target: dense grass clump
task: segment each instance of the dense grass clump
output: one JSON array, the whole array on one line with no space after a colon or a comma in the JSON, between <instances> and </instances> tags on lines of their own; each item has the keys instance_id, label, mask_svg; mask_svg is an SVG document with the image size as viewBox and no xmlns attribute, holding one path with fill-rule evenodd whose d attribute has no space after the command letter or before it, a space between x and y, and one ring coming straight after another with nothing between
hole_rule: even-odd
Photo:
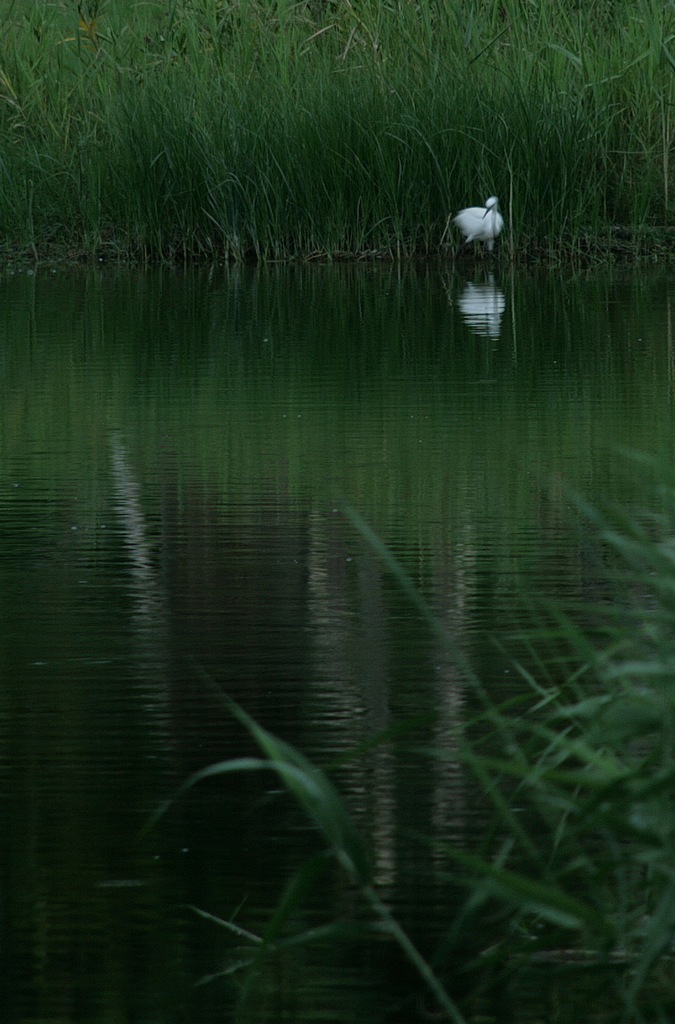
<instances>
[{"instance_id":1,"label":"dense grass clump","mask_svg":"<svg viewBox=\"0 0 675 1024\"><path fill-rule=\"evenodd\" d=\"M667 229L673 206L670 154L673 122L675 10L672 0L599 0L591 4L524 4L516 0L452 2L267 0L86 3L0 0L0 221L6 245L19 249L155 258L278 259L365 255L399 257L439 252L449 211L494 193L501 197L508 221L501 251L535 257L616 249L667 251L673 244Z\"/></svg>"}]
</instances>

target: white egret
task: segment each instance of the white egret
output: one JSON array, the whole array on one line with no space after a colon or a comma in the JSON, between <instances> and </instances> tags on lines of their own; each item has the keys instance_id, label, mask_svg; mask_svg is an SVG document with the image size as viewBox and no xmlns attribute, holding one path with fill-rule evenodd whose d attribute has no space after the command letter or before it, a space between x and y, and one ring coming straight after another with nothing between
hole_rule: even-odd
<instances>
[{"instance_id":1,"label":"white egret","mask_svg":"<svg viewBox=\"0 0 675 1024\"><path fill-rule=\"evenodd\" d=\"M470 207L462 210L453 218L454 222L464 235L467 243L474 241L485 242L489 251L493 249L495 240L503 230L504 220L498 210L499 203L497 197L492 196L485 200L485 207Z\"/></svg>"}]
</instances>

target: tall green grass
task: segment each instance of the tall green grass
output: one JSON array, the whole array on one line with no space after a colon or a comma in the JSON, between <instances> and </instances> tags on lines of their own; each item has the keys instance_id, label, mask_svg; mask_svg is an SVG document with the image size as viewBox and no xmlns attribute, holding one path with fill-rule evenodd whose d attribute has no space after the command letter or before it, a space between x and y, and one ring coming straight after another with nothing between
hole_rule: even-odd
<instances>
[{"instance_id":1,"label":"tall green grass","mask_svg":"<svg viewBox=\"0 0 675 1024\"><path fill-rule=\"evenodd\" d=\"M635 252L646 238L667 250L670 236L649 230L668 224L672 213L672 139L675 12L672 0L617 0L611 3L571 4L429 0L423 3L336 0L325 4L279 0L125 2L54 3L0 1L0 220L6 245L40 252L49 248L101 255L278 259L365 255L401 257L438 252L449 212L494 192L501 197L508 224L501 251L535 257L611 247L611 228L630 229Z\"/></svg>"},{"instance_id":2,"label":"tall green grass","mask_svg":"<svg viewBox=\"0 0 675 1024\"><path fill-rule=\"evenodd\" d=\"M218 922L248 944L249 955L223 968L223 974L243 973L242 1006L249 996L264 962L300 945L330 938L335 944L352 937L357 924L369 936L387 936L413 964L442 1011L440 1018L462 1023L465 1011L454 995L458 977L471 978L471 988L479 991L529 970L565 971L566 984L573 984L576 971L603 968L611 972L614 1000L608 1021L672 1021L675 935L675 695L675 542L675 479L664 484L646 513L594 515L607 572L603 602L574 617L553 608L547 633L536 631L536 644L564 643L575 669L564 676L533 656L538 672L522 669L522 695L503 704L481 684L394 558L355 514L352 519L431 627L442 635L477 700L475 713L452 750L428 748L429 763L457 759L478 784L487 824L460 848L429 834L418 842L435 847L435 863L445 862L441 873L467 894L462 909L448 908L448 920L432 954L423 957L388 908L374 882L367 849L339 793L326 774L233 705L233 712L250 732L264 756L233 759L200 771L187 781L181 792L209 777L262 769L275 772L316 829L324 854L308 861L289 885L264 936L255 936L233 922ZM367 912L351 923L342 920L294 933L297 910L326 867L328 854L362 898ZM197 912L214 920L203 907Z\"/></svg>"}]
</instances>

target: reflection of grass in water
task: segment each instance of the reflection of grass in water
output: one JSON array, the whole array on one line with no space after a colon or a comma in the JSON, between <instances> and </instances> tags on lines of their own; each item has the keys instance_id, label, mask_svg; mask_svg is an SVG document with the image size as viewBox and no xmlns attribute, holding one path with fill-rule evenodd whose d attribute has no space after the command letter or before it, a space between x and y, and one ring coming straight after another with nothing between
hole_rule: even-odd
<instances>
[{"instance_id":1,"label":"reflection of grass in water","mask_svg":"<svg viewBox=\"0 0 675 1024\"><path fill-rule=\"evenodd\" d=\"M527 968L573 971L601 967L612 970L617 998L616 1019L642 1020L647 1007L652 1019L667 1019L675 922L675 814L672 795L675 784L675 630L675 490L664 488L661 514L650 513L643 523L624 517L595 517L608 558L614 562L610 602L584 611L598 616L600 642L557 612L545 640L562 639L573 648L581 668L561 685L553 682L543 666L540 679L523 670L524 695L501 706L493 704L447 636L446 641L483 707L462 738L459 757L479 783L490 823L471 852L443 846L447 877L468 892L462 910L448 924L431 961L425 960L383 903L373 883L368 852L339 793L325 774L289 745L273 736L234 704L231 709L252 735L265 756L224 761L191 776L183 790L206 778L239 771L274 770L321 835L327 851L361 893L371 916L370 934L389 935L412 962L449 1020L465 1019L442 981L442 965L452 961L475 978L474 988L505 981ZM242 1001L251 993L264 960L318 939L339 942L359 932L355 925L338 921L288 936L289 920L324 871L326 855L310 859L291 882L262 938L231 922L219 922L247 945L249 951L222 973L245 972ZM429 623L440 629L406 574L356 514L352 518ZM428 750L431 763L444 760L444 750ZM467 949L479 950L473 961Z\"/></svg>"}]
</instances>

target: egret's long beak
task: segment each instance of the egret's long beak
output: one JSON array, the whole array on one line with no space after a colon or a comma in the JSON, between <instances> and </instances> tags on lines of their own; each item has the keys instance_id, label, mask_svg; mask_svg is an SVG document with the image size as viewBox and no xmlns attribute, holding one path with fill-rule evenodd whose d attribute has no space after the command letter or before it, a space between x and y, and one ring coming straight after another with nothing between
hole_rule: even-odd
<instances>
[{"instance_id":1,"label":"egret's long beak","mask_svg":"<svg viewBox=\"0 0 675 1024\"><path fill-rule=\"evenodd\" d=\"M483 220L486 217L492 208L486 208L485 212L483 216Z\"/></svg>"}]
</instances>

